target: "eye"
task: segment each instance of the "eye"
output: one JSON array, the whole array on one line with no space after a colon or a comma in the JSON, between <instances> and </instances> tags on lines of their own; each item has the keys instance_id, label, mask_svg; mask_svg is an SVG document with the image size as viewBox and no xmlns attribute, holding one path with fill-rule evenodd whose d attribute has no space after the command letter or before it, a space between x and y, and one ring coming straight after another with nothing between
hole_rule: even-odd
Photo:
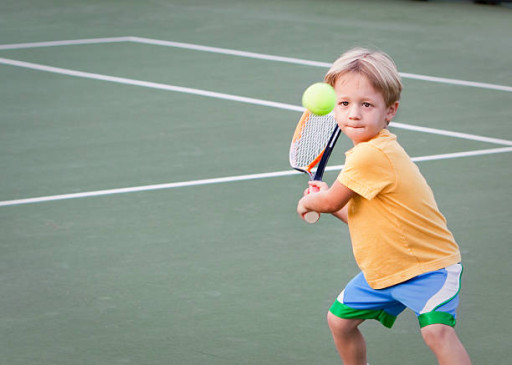
<instances>
[{"instance_id":1,"label":"eye","mask_svg":"<svg viewBox=\"0 0 512 365\"><path fill-rule=\"evenodd\" d=\"M343 101L339 102L339 105L344 106L348 106L349 104L349 102L347 101Z\"/></svg>"},{"instance_id":2,"label":"eye","mask_svg":"<svg viewBox=\"0 0 512 365\"><path fill-rule=\"evenodd\" d=\"M371 104L367 102L363 102L362 104L364 107L368 107L366 108L373 106Z\"/></svg>"}]
</instances>

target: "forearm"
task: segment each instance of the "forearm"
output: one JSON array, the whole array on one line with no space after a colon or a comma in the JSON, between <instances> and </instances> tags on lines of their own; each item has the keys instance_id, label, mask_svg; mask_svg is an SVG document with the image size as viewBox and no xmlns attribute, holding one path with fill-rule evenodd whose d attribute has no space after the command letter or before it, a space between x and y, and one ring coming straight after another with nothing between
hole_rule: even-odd
<instances>
[{"instance_id":1,"label":"forearm","mask_svg":"<svg viewBox=\"0 0 512 365\"><path fill-rule=\"evenodd\" d=\"M305 213L312 211L320 213L331 213L346 223L346 210L341 209L357 194L336 180L329 189L326 184L321 188L319 192L306 194L299 202L297 206L297 213L303 218ZM309 185L313 184L311 181Z\"/></svg>"},{"instance_id":2,"label":"forearm","mask_svg":"<svg viewBox=\"0 0 512 365\"><path fill-rule=\"evenodd\" d=\"M328 191L320 191L322 192L312 193L303 197L299 203L305 210L310 211L314 211L320 213L334 213L340 210L342 207L334 203L329 197Z\"/></svg>"},{"instance_id":3,"label":"forearm","mask_svg":"<svg viewBox=\"0 0 512 365\"><path fill-rule=\"evenodd\" d=\"M343 208L337 211L331 214L345 223L348 224L348 205L345 205Z\"/></svg>"}]
</instances>

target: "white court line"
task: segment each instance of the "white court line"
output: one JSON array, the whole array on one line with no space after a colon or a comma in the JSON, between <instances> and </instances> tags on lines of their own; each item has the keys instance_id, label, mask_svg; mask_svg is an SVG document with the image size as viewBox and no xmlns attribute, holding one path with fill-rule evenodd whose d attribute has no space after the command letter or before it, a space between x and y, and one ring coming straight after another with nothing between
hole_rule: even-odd
<instances>
[{"instance_id":1,"label":"white court line","mask_svg":"<svg viewBox=\"0 0 512 365\"><path fill-rule=\"evenodd\" d=\"M456 132L438 129L426 127L411 125L395 122L391 122L389 126L405 130L409 130L432 134L448 136L458 138L490 143L503 145L507 145L512 146L512 141L508 140L488 137L481 136L458 132Z\"/></svg>"},{"instance_id":2,"label":"white court line","mask_svg":"<svg viewBox=\"0 0 512 365\"><path fill-rule=\"evenodd\" d=\"M329 63L316 61L251 52L186 43L160 40L141 37L129 36L124 37L118 37L70 40L40 42L0 45L0 50L60 46L122 42L131 42L171 47L228 55L279 62L304 65L316 67L328 68L332 65ZM512 87L503 85L454 79L401 72L401 77L406 78L432 82L456 85L512 92Z\"/></svg>"},{"instance_id":3,"label":"white court line","mask_svg":"<svg viewBox=\"0 0 512 365\"><path fill-rule=\"evenodd\" d=\"M45 202L92 197L157 190L196 186L214 184L244 181L268 178L272 178L300 174L300 172L293 170L282 171L226 177L196 180L181 182L160 184L132 187L102 190L40 197L14 200L0 201L0 207L5 206L13 206ZM499 148L453 153L425 156L412 158L413 161L418 162L439 160L492 154L512 152L512 147ZM333 171L342 169L344 165L326 167L326 171Z\"/></svg>"},{"instance_id":4,"label":"white court line","mask_svg":"<svg viewBox=\"0 0 512 365\"><path fill-rule=\"evenodd\" d=\"M503 91L512 92L512 86L499 85L487 83L469 81L438 77L422 75L400 72L400 77L405 78L440 83L471 87L487 89Z\"/></svg>"},{"instance_id":5,"label":"white court line","mask_svg":"<svg viewBox=\"0 0 512 365\"><path fill-rule=\"evenodd\" d=\"M21 61L3 58L0 58L0 64L5 64L13 66L26 68L70 76L111 82L135 86L185 93L251 104L287 110L302 112L304 108L299 106L265 100L203 90L171 85L138 80L86 72ZM422 132L448 136L465 139L512 146L512 141L501 139L480 136L431 128L416 126L393 122L391 126L396 128L420 131Z\"/></svg>"},{"instance_id":6,"label":"white court line","mask_svg":"<svg viewBox=\"0 0 512 365\"><path fill-rule=\"evenodd\" d=\"M330 63L287 57L252 52L221 48L180 42L158 40L140 37L130 37L130 41L138 43L162 46L186 49L205 52L235 56L256 59L258 59L295 64L324 68L328 68L332 65Z\"/></svg>"},{"instance_id":7,"label":"white court line","mask_svg":"<svg viewBox=\"0 0 512 365\"><path fill-rule=\"evenodd\" d=\"M0 64L4 64L31 69L70 76L111 82L128 85L178 92L228 100L283 109L295 111L303 111L304 108L293 105L240 96L203 90L184 87L166 84L138 80L93 73L85 72L62 68L4 58L0 58Z\"/></svg>"},{"instance_id":8,"label":"white court line","mask_svg":"<svg viewBox=\"0 0 512 365\"><path fill-rule=\"evenodd\" d=\"M229 55L280 62L326 68L330 68L332 63L321 62L302 59L250 52L241 51L222 48L212 47L186 43L158 40L140 37L129 37L131 41L140 43L180 48ZM405 78L440 83L489 89L512 92L512 86L499 85L487 83L469 81L438 77L400 72L400 77Z\"/></svg>"},{"instance_id":9,"label":"white court line","mask_svg":"<svg viewBox=\"0 0 512 365\"><path fill-rule=\"evenodd\" d=\"M77 40L67 40L55 41L37 42L25 43L0 45L0 50L22 49L59 46L81 45L88 44L96 44L109 43L126 42L131 41L131 37L110 37L106 38L81 39Z\"/></svg>"}]
</instances>

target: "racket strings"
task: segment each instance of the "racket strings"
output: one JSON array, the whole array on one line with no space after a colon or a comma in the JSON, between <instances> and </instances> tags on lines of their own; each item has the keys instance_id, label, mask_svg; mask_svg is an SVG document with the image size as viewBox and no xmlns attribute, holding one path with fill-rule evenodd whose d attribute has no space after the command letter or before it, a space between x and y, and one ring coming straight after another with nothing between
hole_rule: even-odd
<instances>
[{"instance_id":1,"label":"racket strings","mask_svg":"<svg viewBox=\"0 0 512 365\"><path fill-rule=\"evenodd\" d=\"M336 122L332 114L321 116L311 114L301 122L295 133L290 151L290 163L292 167L309 172L318 163L321 158L326 145L328 143L330 136L336 125Z\"/></svg>"}]
</instances>

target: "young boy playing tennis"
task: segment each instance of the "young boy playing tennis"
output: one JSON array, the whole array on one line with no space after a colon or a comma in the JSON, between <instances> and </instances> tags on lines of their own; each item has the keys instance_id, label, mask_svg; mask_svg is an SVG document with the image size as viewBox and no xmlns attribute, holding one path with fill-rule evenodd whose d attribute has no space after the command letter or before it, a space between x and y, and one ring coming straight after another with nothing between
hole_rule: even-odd
<instances>
[{"instance_id":1,"label":"young boy playing tennis","mask_svg":"<svg viewBox=\"0 0 512 365\"><path fill-rule=\"evenodd\" d=\"M336 121L344 134L352 140L354 147L346 152L345 167L331 187L324 182L312 181L297 205L297 212L302 217L309 211L332 214L348 224L355 258L361 272L347 284L330 309L328 316L328 322L338 352L345 365L366 365L366 343L358 327L365 319L376 319L390 329L399 314L406 308L413 310L418 318L423 339L438 359L439 364L470 364L470 358L458 338L454 329L462 269L459 248L447 227L445 219L439 211L431 190L418 168L398 143L395 135L388 131L387 126L397 112L402 86L395 64L385 53L363 49L353 49L343 54L332 66L324 80L335 88L337 100L334 112Z\"/></svg>"}]
</instances>

